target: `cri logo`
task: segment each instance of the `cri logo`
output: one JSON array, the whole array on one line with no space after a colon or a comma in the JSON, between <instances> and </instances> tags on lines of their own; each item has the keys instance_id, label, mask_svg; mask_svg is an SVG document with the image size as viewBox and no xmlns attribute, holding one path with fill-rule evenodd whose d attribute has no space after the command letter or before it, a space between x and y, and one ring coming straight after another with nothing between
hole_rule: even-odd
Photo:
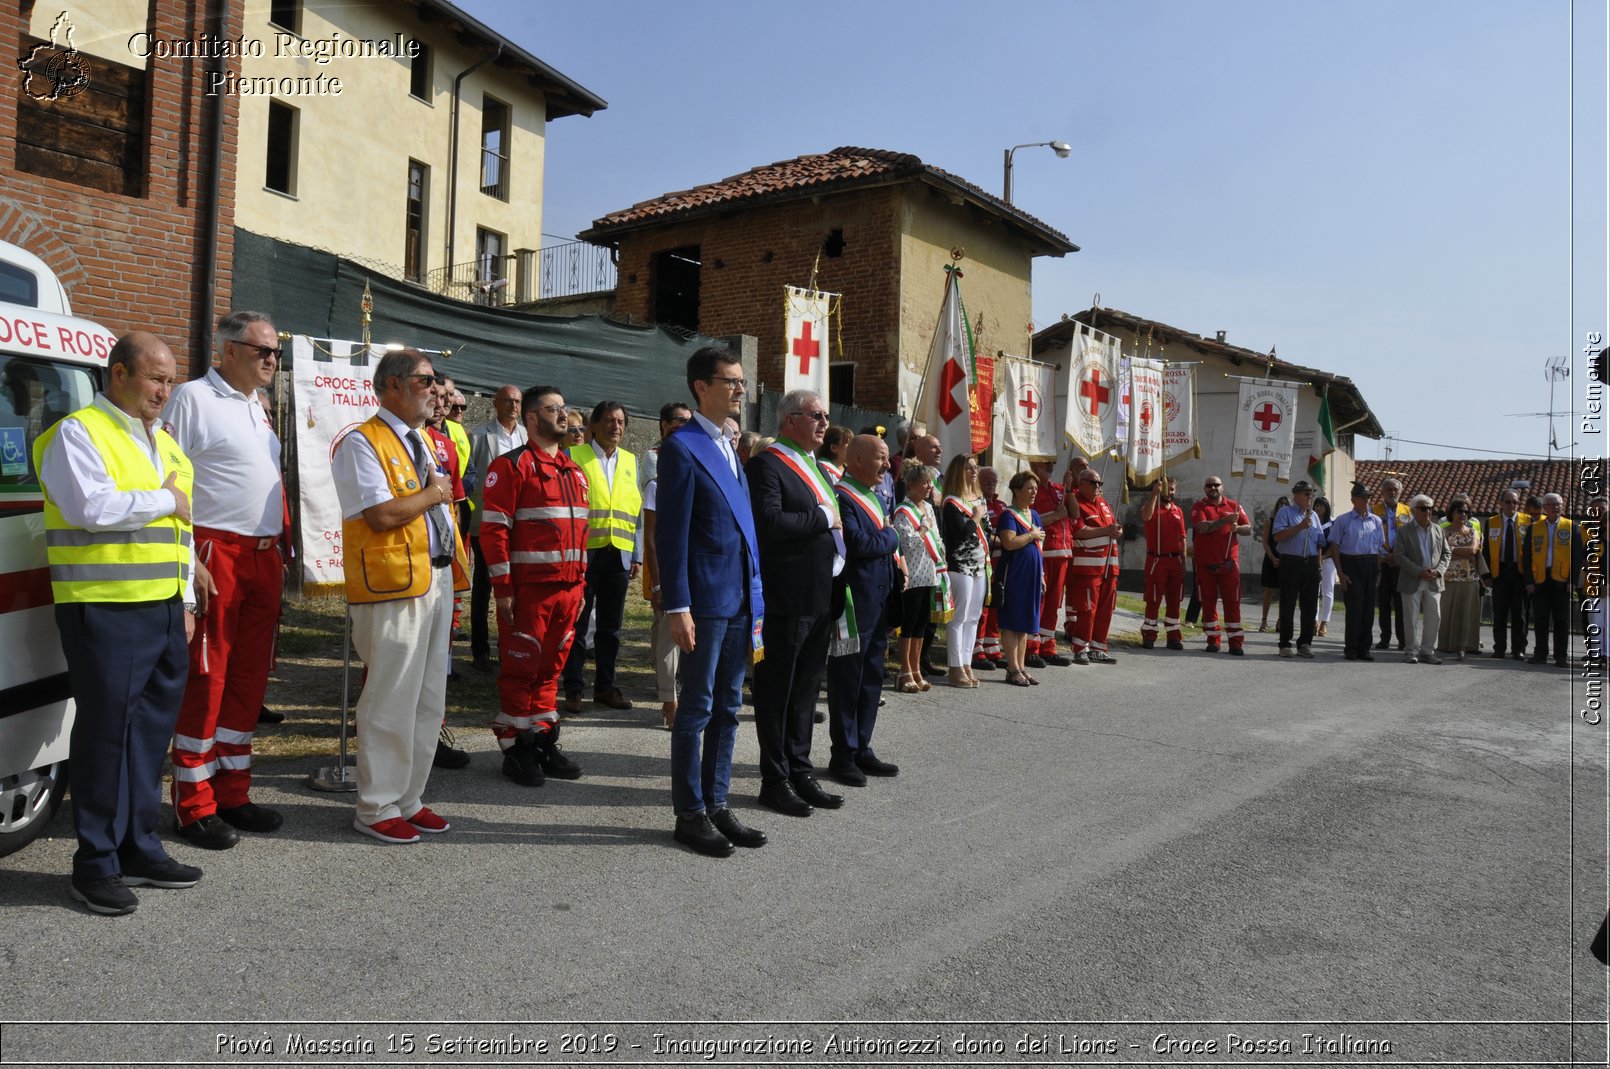
<instances>
[{"instance_id":1,"label":"cri logo","mask_svg":"<svg viewBox=\"0 0 1610 1069\"><path fill-rule=\"evenodd\" d=\"M88 77L73 41L73 27L66 11L62 11L51 27L49 43L34 45L19 61L19 68L24 72L23 91L35 100L54 101L77 95L88 87ZM58 44L58 34L64 43Z\"/></svg>"}]
</instances>

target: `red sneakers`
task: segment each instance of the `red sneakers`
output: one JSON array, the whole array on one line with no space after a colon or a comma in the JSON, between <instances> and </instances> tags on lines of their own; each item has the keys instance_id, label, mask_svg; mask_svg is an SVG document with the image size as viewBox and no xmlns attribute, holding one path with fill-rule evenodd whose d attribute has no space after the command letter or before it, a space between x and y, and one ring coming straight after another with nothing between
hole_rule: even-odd
<instances>
[{"instance_id":1,"label":"red sneakers","mask_svg":"<svg viewBox=\"0 0 1610 1069\"><path fill-rule=\"evenodd\" d=\"M407 822L419 831L429 833L439 833L446 832L451 826L449 822L435 813L427 807L421 807L415 814L407 818Z\"/></svg>"},{"instance_id":2,"label":"red sneakers","mask_svg":"<svg viewBox=\"0 0 1610 1069\"><path fill-rule=\"evenodd\" d=\"M415 826L409 822L400 818L392 818L370 825L355 817L353 824L354 829L388 844L409 844L418 842L420 837Z\"/></svg>"}]
</instances>

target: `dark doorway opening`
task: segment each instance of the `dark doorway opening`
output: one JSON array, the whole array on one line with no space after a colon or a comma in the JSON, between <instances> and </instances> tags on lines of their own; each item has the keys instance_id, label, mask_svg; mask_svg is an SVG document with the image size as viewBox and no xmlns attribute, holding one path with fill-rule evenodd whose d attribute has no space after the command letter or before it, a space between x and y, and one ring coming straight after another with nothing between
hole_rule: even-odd
<instances>
[{"instance_id":1,"label":"dark doorway opening","mask_svg":"<svg viewBox=\"0 0 1610 1069\"><path fill-rule=\"evenodd\" d=\"M652 315L655 322L682 327L690 331L698 331L699 295L701 263L699 246L686 246L654 253L651 260Z\"/></svg>"}]
</instances>

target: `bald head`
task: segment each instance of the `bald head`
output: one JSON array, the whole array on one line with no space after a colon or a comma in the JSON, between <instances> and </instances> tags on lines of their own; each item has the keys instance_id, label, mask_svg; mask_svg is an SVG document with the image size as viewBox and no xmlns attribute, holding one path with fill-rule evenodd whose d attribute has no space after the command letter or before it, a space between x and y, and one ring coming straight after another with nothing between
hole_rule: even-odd
<instances>
[{"instance_id":1,"label":"bald head","mask_svg":"<svg viewBox=\"0 0 1610 1069\"><path fill-rule=\"evenodd\" d=\"M846 455L846 468L849 474L862 484L869 487L876 483L888 468L888 446L882 439L873 435L857 435L848 445Z\"/></svg>"},{"instance_id":2,"label":"bald head","mask_svg":"<svg viewBox=\"0 0 1610 1069\"><path fill-rule=\"evenodd\" d=\"M152 333L136 330L120 338L113 347L108 358L108 379L105 394L114 405L130 416L140 419L148 425L157 421L176 381L176 361L169 347Z\"/></svg>"}]
</instances>

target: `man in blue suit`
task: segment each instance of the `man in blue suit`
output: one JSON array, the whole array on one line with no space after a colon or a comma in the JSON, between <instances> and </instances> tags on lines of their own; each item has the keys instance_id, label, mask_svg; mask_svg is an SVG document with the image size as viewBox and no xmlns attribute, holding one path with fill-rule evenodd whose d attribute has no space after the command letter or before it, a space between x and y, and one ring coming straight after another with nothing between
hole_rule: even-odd
<instances>
[{"instance_id":1,"label":"man in blue suit","mask_svg":"<svg viewBox=\"0 0 1610 1069\"><path fill-rule=\"evenodd\" d=\"M757 544L748 490L735 450L722 432L723 421L740 416L746 385L739 356L726 348L708 345L689 358L686 378L696 403L693 420L670 434L660 446L655 544L660 568L660 593L674 641L682 651L682 689L672 739L672 797L676 818L675 840L708 856L729 857L735 846L760 847L767 836L742 824L726 805L746 667L758 641L764 612Z\"/></svg>"},{"instance_id":2,"label":"man in blue suit","mask_svg":"<svg viewBox=\"0 0 1610 1069\"><path fill-rule=\"evenodd\" d=\"M846 459L846 476L838 483L846 562L839 579L853 608L859 647L841 656L838 642L828 666L829 722L832 747L829 774L839 782L851 786L865 786L868 776L895 776L899 766L880 760L870 747L883 685L883 666L887 640L885 610L898 568L905 566L894 557L900 541L875 494L875 487L889 466L887 445L880 438L864 435L852 440Z\"/></svg>"}]
</instances>

